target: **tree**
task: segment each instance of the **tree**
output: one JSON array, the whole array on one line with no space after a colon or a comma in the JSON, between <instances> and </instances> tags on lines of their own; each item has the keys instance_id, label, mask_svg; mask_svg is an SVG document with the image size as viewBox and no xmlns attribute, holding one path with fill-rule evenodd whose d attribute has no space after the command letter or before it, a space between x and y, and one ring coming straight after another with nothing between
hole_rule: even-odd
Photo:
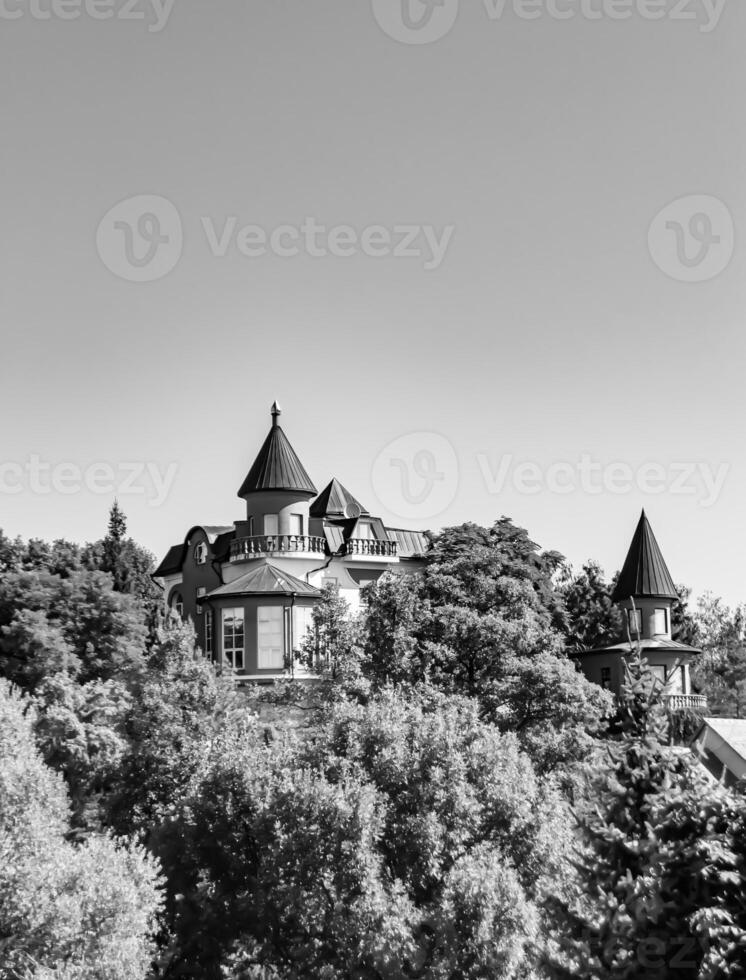
<instances>
[{"instance_id":1,"label":"tree","mask_svg":"<svg viewBox=\"0 0 746 980\"><path fill-rule=\"evenodd\" d=\"M34 735L45 763L64 776L73 806L73 817L76 825L100 827L101 822L97 804L101 795L109 790L120 772L127 747L124 729L126 717L131 709L132 699L127 687L117 679L91 681L82 685L78 684L66 670L45 676L35 691L32 703L35 709Z\"/></svg>"},{"instance_id":2,"label":"tree","mask_svg":"<svg viewBox=\"0 0 746 980\"><path fill-rule=\"evenodd\" d=\"M481 705L483 716L506 730L515 730L536 765L544 772L582 759L592 735L600 729L612 703L607 695L578 672L563 652L561 637L552 624L565 623L561 600L551 582L561 558L553 552L542 556L525 532L503 519L490 530L471 525L445 530L437 539L422 577L384 575L370 593L365 624L363 671L377 686L389 683L428 684L444 692L472 697Z\"/></svg>"},{"instance_id":3,"label":"tree","mask_svg":"<svg viewBox=\"0 0 746 980\"><path fill-rule=\"evenodd\" d=\"M3 953L0 968L1 980L16 980L20 977L64 977L68 980L85 980L93 976L116 980L145 980L153 953L152 935L161 903L157 867L141 848L106 836L94 836L79 846L68 843L69 823L68 804L62 779L45 766L34 744L31 707L4 681L0 681L0 943Z\"/></svg>"},{"instance_id":4,"label":"tree","mask_svg":"<svg viewBox=\"0 0 746 980\"><path fill-rule=\"evenodd\" d=\"M124 720L127 745L118 767L118 775L107 800L108 820L119 832L139 834L146 839L183 796L192 778L199 768L226 715L234 707L227 688L218 684L213 669L196 648L194 634L183 624L172 622L162 632Z\"/></svg>"},{"instance_id":5,"label":"tree","mask_svg":"<svg viewBox=\"0 0 746 980\"><path fill-rule=\"evenodd\" d=\"M446 593L455 601L464 601L479 605L485 601L492 606L503 606L512 601L512 582L519 581L531 587L524 595L533 594L530 604L548 626L561 630L565 617L562 599L554 585L554 577L565 559L556 551L542 552L529 537L527 531L514 525L510 519L502 517L489 529L471 523L445 529L433 538L433 547L426 555L427 569ZM455 588L455 593L449 593L450 588Z\"/></svg>"},{"instance_id":6,"label":"tree","mask_svg":"<svg viewBox=\"0 0 746 980\"><path fill-rule=\"evenodd\" d=\"M110 510L107 534L103 539L86 547L83 557L87 567L111 574L114 590L136 597L144 609L152 628L155 626L156 612L163 597L152 579L155 564L153 555L127 536L127 519L116 500Z\"/></svg>"},{"instance_id":7,"label":"tree","mask_svg":"<svg viewBox=\"0 0 746 980\"><path fill-rule=\"evenodd\" d=\"M338 584L323 586L321 600L314 606L312 616L312 625L301 641L300 648L301 661L309 668L322 672L332 680L336 680L342 671L355 670L355 666L359 658L361 637L359 621L350 617L348 603L340 596Z\"/></svg>"},{"instance_id":8,"label":"tree","mask_svg":"<svg viewBox=\"0 0 746 980\"><path fill-rule=\"evenodd\" d=\"M693 684L707 696L709 710L716 715L739 718L746 716L746 606L738 606L734 610L725 605L722 599L707 593L699 599L695 617L696 639L704 654L695 662L692 672Z\"/></svg>"},{"instance_id":9,"label":"tree","mask_svg":"<svg viewBox=\"0 0 746 980\"><path fill-rule=\"evenodd\" d=\"M676 585L677 599L672 602L671 621L672 637L674 641L693 646L697 646L698 638L698 630L695 616L690 612L689 604L691 589L683 585Z\"/></svg>"},{"instance_id":10,"label":"tree","mask_svg":"<svg viewBox=\"0 0 746 980\"><path fill-rule=\"evenodd\" d=\"M74 572L65 578L42 571L9 573L0 578L0 669L5 677L26 688L33 689L44 675L65 669L80 682L136 674L143 667L146 632L143 613L134 599L113 591L109 577L99 572Z\"/></svg>"},{"instance_id":11,"label":"tree","mask_svg":"<svg viewBox=\"0 0 746 980\"><path fill-rule=\"evenodd\" d=\"M567 646L569 650L576 651L598 648L615 643L623 633L622 617L618 608L611 600L613 585L605 581L602 570L596 562L590 561L584 564L580 573L573 575L569 569L565 570L564 580L560 587L567 614Z\"/></svg>"},{"instance_id":12,"label":"tree","mask_svg":"<svg viewBox=\"0 0 746 980\"><path fill-rule=\"evenodd\" d=\"M0 574L14 570L18 567L22 545L18 537L14 540L7 537L0 527Z\"/></svg>"},{"instance_id":13,"label":"tree","mask_svg":"<svg viewBox=\"0 0 746 980\"><path fill-rule=\"evenodd\" d=\"M667 726L661 688L643 660L633 660L629 663L627 683L623 689L605 767L599 758L597 775L580 821L584 847L578 856L581 873L574 902L556 901L558 933L566 954L549 960L553 977L589 980L619 980L642 975L657 980L738 976L746 943L746 904L741 887L746 869L743 831L746 809L744 802L711 783L693 762L663 745Z\"/></svg>"},{"instance_id":14,"label":"tree","mask_svg":"<svg viewBox=\"0 0 746 980\"><path fill-rule=\"evenodd\" d=\"M179 870L171 880L175 942L166 976L192 976L212 980L231 968L239 976L275 976L287 978L437 978L498 976L507 980L528 976L541 941L541 895L562 869L565 846L561 800L551 784L537 778L515 739L480 721L474 701L423 692L386 689L365 704L339 699L330 703L314 740L265 742L257 725L226 731L215 742L184 803L162 827L160 846Z\"/></svg>"}]
</instances>

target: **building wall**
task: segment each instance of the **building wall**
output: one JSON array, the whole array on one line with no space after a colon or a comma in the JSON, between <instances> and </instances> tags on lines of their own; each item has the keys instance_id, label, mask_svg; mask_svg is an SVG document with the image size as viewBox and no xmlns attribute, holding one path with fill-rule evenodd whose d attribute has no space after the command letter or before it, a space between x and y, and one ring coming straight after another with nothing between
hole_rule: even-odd
<instances>
[{"instance_id":1,"label":"building wall","mask_svg":"<svg viewBox=\"0 0 746 980\"><path fill-rule=\"evenodd\" d=\"M278 534L291 534L291 514L300 514L303 518L303 534L309 534L309 495L286 491L252 493L246 499L246 508L247 518L245 522L237 522L236 527L237 537L249 536L252 532L255 536L269 533L265 528L264 516L268 514L278 515ZM249 521L253 517L253 533L249 528Z\"/></svg>"},{"instance_id":2,"label":"building wall","mask_svg":"<svg viewBox=\"0 0 746 980\"><path fill-rule=\"evenodd\" d=\"M580 666L585 676L597 684L602 685L604 667L611 671L611 681L609 689L616 694L620 693L624 678L624 658L619 652L611 651L607 653L579 654L574 658ZM668 693L691 694L691 685L689 671L690 657L681 653L650 650L643 653L650 667L665 667L667 678L677 665L684 668L684 675L680 685L677 678L669 678L668 685Z\"/></svg>"},{"instance_id":3,"label":"building wall","mask_svg":"<svg viewBox=\"0 0 746 980\"><path fill-rule=\"evenodd\" d=\"M213 564L214 554L205 532L200 529L193 531L189 538L180 580L173 582L167 594L167 603L171 606L174 592L179 591L183 600L184 618L188 617L194 626L198 644L203 651L205 646L204 615L198 612L198 589L204 589L206 594L222 585L221 578ZM208 553L207 560L203 565L198 565L195 559L195 548L201 543L207 544Z\"/></svg>"},{"instance_id":4,"label":"building wall","mask_svg":"<svg viewBox=\"0 0 746 980\"><path fill-rule=\"evenodd\" d=\"M636 598L633 605L640 614L642 628L640 634L640 639L671 639L671 600L667 599L643 598ZM662 609L667 611L667 630L663 632L656 631L656 611ZM632 600L625 600L619 604L625 618L628 610L632 609ZM633 640L637 638L633 630L629 632Z\"/></svg>"}]
</instances>

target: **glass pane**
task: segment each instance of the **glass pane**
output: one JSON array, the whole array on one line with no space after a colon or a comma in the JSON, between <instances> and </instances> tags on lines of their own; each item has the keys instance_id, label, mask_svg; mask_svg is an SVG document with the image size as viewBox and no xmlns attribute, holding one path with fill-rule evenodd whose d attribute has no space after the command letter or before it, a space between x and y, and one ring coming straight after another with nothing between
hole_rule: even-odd
<instances>
[{"instance_id":1,"label":"glass pane","mask_svg":"<svg viewBox=\"0 0 746 980\"><path fill-rule=\"evenodd\" d=\"M284 607L260 607L258 611L258 669L280 669L284 667Z\"/></svg>"},{"instance_id":2,"label":"glass pane","mask_svg":"<svg viewBox=\"0 0 746 980\"><path fill-rule=\"evenodd\" d=\"M264 535L276 535L278 532L278 515L274 514L264 514Z\"/></svg>"}]
</instances>

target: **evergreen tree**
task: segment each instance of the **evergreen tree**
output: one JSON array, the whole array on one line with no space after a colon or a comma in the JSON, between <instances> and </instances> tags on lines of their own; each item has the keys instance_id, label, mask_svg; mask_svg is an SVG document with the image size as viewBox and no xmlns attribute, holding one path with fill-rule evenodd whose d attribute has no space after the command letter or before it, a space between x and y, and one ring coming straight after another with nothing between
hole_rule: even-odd
<instances>
[{"instance_id":1,"label":"evergreen tree","mask_svg":"<svg viewBox=\"0 0 746 980\"><path fill-rule=\"evenodd\" d=\"M667 724L661 687L643 660L631 660L612 733L616 739L608 744L607 773L594 781L579 820L583 839L575 902L556 901L557 932L564 950L548 964L553 977L565 980L629 980L642 976L656 980L701 980L718 977L738 977L746 946L746 902L742 890L745 867L744 803L710 782L694 761L666 746Z\"/></svg>"},{"instance_id":2,"label":"evergreen tree","mask_svg":"<svg viewBox=\"0 0 746 980\"><path fill-rule=\"evenodd\" d=\"M126 539L127 525L125 516L116 498L109 513L107 536L103 540L102 558L99 567L113 576L114 586L117 591L125 591L126 577L122 561L124 545Z\"/></svg>"}]
</instances>

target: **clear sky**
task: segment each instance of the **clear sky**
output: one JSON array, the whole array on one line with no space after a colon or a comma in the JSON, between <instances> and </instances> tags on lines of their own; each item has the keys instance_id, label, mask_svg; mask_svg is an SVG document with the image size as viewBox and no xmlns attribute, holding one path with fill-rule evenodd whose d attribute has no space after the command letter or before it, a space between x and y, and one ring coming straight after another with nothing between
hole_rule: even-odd
<instances>
[{"instance_id":1,"label":"clear sky","mask_svg":"<svg viewBox=\"0 0 746 980\"><path fill-rule=\"evenodd\" d=\"M140 0L128 11L123 0L65 0L1 0L0 23L2 215L0 317L0 524L8 533L87 540L102 535L115 484L133 536L159 555L195 523L230 523L242 515L235 493L268 429L273 398L283 405L282 425L319 488L334 474L372 510L397 525L434 527L469 520L487 524L504 513L577 565L594 556L610 573L621 565L641 507L645 507L675 579L735 602L745 599L746 471L744 456L746 141L744 118L746 4L728 0L714 24L711 2L670 0L667 17L652 21L642 0L620 20L626 0L557 0L528 6L447 0L442 8L380 0L177 0L170 12ZM333 246L298 232L311 221L327 229L349 226ZM403 225L420 228L413 255L400 255ZM148 235L165 258L147 282ZM259 255L258 232L247 225L283 235ZM163 500L151 476L154 466L170 486ZM432 241L446 246L438 262L429 248Z\"/></svg>"}]
</instances>

